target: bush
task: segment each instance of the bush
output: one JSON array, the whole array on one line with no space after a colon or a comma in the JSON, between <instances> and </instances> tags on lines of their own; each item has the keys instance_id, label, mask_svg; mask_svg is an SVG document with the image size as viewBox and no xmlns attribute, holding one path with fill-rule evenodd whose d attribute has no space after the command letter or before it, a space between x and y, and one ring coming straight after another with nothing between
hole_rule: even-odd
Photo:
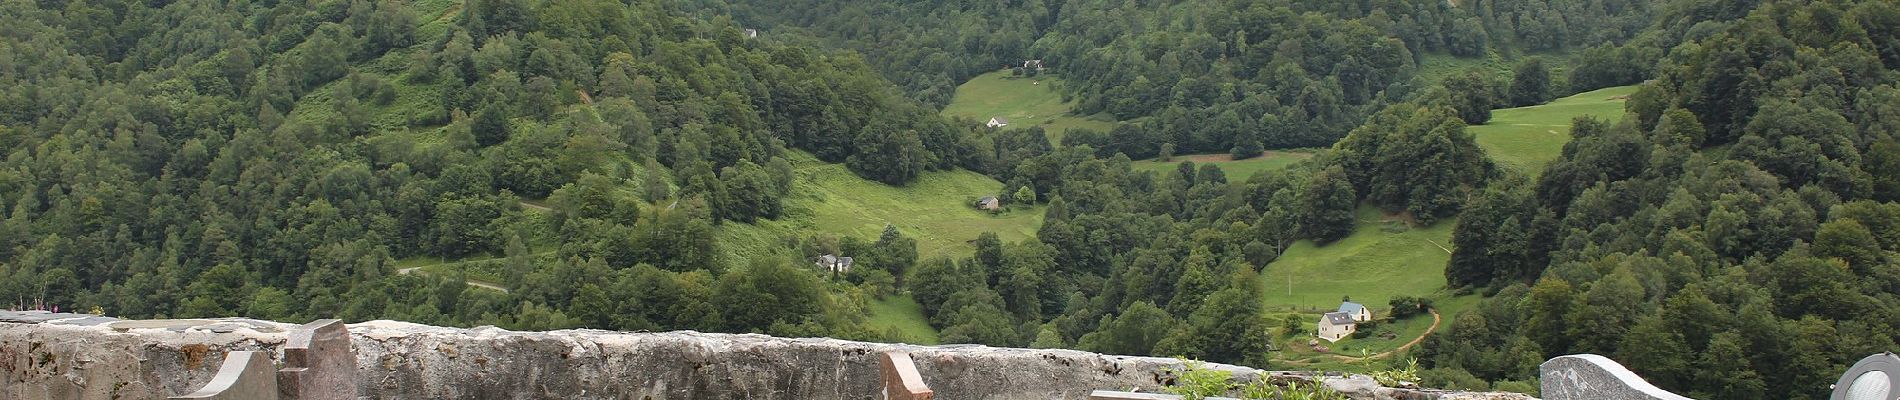
<instances>
[{"instance_id":1,"label":"bush","mask_svg":"<svg viewBox=\"0 0 1900 400\"><path fill-rule=\"evenodd\" d=\"M1389 303L1391 309L1390 316L1394 319L1401 319L1424 313L1431 307L1431 300L1425 298L1410 296L1400 296L1392 299Z\"/></svg>"},{"instance_id":2,"label":"bush","mask_svg":"<svg viewBox=\"0 0 1900 400\"><path fill-rule=\"evenodd\" d=\"M1377 320L1371 320L1367 321L1363 321L1358 323L1355 330L1351 335L1352 338L1358 339L1362 339L1370 336L1381 326L1381 322Z\"/></svg>"},{"instance_id":3,"label":"bush","mask_svg":"<svg viewBox=\"0 0 1900 400\"><path fill-rule=\"evenodd\" d=\"M1208 397L1225 395L1232 386L1230 382L1232 376L1230 371L1207 369L1200 361L1181 359L1184 367L1174 371L1176 375L1176 380L1165 388L1166 392L1182 396L1185 399L1200 399Z\"/></svg>"},{"instance_id":4,"label":"bush","mask_svg":"<svg viewBox=\"0 0 1900 400\"><path fill-rule=\"evenodd\" d=\"M1425 387L1456 390L1479 391L1490 390L1490 385L1482 379L1476 377L1469 372L1458 368L1435 368L1419 372L1420 386Z\"/></svg>"},{"instance_id":5,"label":"bush","mask_svg":"<svg viewBox=\"0 0 1900 400\"><path fill-rule=\"evenodd\" d=\"M1532 396L1538 396L1540 391L1539 384L1534 381L1523 381L1501 380L1493 383L1492 391L1497 391L1519 393L1526 394Z\"/></svg>"},{"instance_id":6,"label":"bush","mask_svg":"<svg viewBox=\"0 0 1900 400\"><path fill-rule=\"evenodd\" d=\"M1230 154L1233 160L1242 160L1261 156L1264 150L1262 144L1256 141L1245 141L1236 145L1230 150Z\"/></svg>"}]
</instances>

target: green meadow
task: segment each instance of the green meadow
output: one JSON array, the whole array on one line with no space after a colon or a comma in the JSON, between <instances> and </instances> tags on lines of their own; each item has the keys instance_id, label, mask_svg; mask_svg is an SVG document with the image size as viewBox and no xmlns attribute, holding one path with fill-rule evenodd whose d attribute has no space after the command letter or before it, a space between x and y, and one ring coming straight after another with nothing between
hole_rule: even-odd
<instances>
[{"instance_id":1,"label":"green meadow","mask_svg":"<svg viewBox=\"0 0 1900 400\"><path fill-rule=\"evenodd\" d=\"M1484 125L1467 127L1478 143L1494 161L1507 168L1514 168L1531 175L1539 174L1548 163L1560 156L1564 145L1570 140L1569 131L1572 120L1580 116L1593 116L1615 123L1623 117L1624 98L1636 90L1636 86L1624 86L1596 90L1558 99L1543 105L1494 110L1490 121Z\"/></svg>"},{"instance_id":2,"label":"green meadow","mask_svg":"<svg viewBox=\"0 0 1900 400\"><path fill-rule=\"evenodd\" d=\"M1181 163L1191 161L1198 166L1211 164L1219 166L1230 182L1243 181L1254 175L1266 171L1278 170L1310 158L1315 154L1310 150L1298 149L1296 150L1275 150L1265 152L1262 156L1236 161L1228 154L1209 154L1176 156L1170 161L1162 161L1154 159L1135 161L1131 163L1131 167L1138 171L1169 172L1176 170Z\"/></svg>"},{"instance_id":3,"label":"green meadow","mask_svg":"<svg viewBox=\"0 0 1900 400\"><path fill-rule=\"evenodd\" d=\"M785 214L776 220L760 220L755 224L727 223L718 228L718 239L730 265L743 265L750 256L788 253L791 241L814 234L856 237L868 241L876 240L888 223L917 242L920 260L938 256L964 257L975 251L970 242L984 232L994 232L1006 243L1032 238L1042 223L1042 207L1011 206L1000 214L979 210L971 205L978 198L995 194L1002 184L982 174L964 170L928 172L907 186L891 186L857 177L840 164L824 163L803 152L789 152L796 176L793 192L784 199ZM920 307L906 293L870 301L868 323L879 331L895 329L919 344L937 344L937 332L926 323Z\"/></svg>"},{"instance_id":4,"label":"green meadow","mask_svg":"<svg viewBox=\"0 0 1900 400\"><path fill-rule=\"evenodd\" d=\"M1033 77L1013 76L1006 70L979 75L958 87L951 103L942 112L946 115L967 118L981 122L993 117L1001 117L1009 121L1009 128L1043 127L1052 143L1059 143L1062 135L1071 128L1087 128L1105 132L1113 128L1114 122L1071 114L1073 102L1065 102L1057 89L1064 82L1058 77L1048 74Z\"/></svg>"},{"instance_id":5,"label":"green meadow","mask_svg":"<svg viewBox=\"0 0 1900 400\"><path fill-rule=\"evenodd\" d=\"M895 330L903 335L903 342L922 344L936 344L940 341L937 331L927 324L920 305L908 293L869 301L868 306L871 316L868 320L871 327L881 332Z\"/></svg>"},{"instance_id":6,"label":"green meadow","mask_svg":"<svg viewBox=\"0 0 1900 400\"><path fill-rule=\"evenodd\" d=\"M750 254L772 254L774 249L790 249L781 241L819 233L876 240L888 223L905 235L916 240L920 258L939 256L964 256L975 250L969 242L984 232L996 232L1005 243L1033 237L1042 220L1041 208L1015 206L996 214L974 208L972 203L979 198L996 194L1003 184L982 174L964 170L926 172L917 180L905 186L891 186L857 177L840 164L824 163L801 152L789 152L796 176L793 192L784 199L785 214L775 220L761 220L755 224L727 223L719 229L720 239L729 256L742 259Z\"/></svg>"},{"instance_id":7,"label":"green meadow","mask_svg":"<svg viewBox=\"0 0 1900 400\"><path fill-rule=\"evenodd\" d=\"M1260 275L1265 291L1264 300L1269 310L1304 311L1334 311L1344 296L1381 310L1393 296L1430 296L1445 286L1444 265L1449 259L1448 247L1454 220L1440 221L1430 226L1408 228L1401 219L1384 215L1377 207L1360 206L1354 233L1346 238L1320 246L1309 240L1298 241L1288 247L1278 259L1268 264Z\"/></svg>"}]
</instances>

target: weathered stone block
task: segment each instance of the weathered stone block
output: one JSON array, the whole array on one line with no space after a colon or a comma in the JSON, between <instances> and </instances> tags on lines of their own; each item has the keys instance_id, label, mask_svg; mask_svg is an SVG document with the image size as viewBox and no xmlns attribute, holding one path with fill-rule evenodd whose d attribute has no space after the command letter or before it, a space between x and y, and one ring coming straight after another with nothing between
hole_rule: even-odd
<instances>
[{"instance_id":1,"label":"weathered stone block","mask_svg":"<svg viewBox=\"0 0 1900 400\"><path fill-rule=\"evenodd\" d=\"M880 360L884 399L893 400L930 400L935 393L924 384L922 377L908 353L898 352L884 352Z\"/></svg>"},{"instance_id":2,"label":"weathered stone block","mask_svg":"<svg viewBox=\"0 0 1900 400\"><path fill-rule=\"evenodd\" d=\"M236 351L228 353L222 365L213 379L202 388L189 394L169 397L173 399L257 400L275 399L278 393L277 381L274 375L274 365L266 352L254 351Z\"/></svg>"},{"instance_id":3,"label":"weathered stone block","mask_svg":"<svg viewBox=\"0 0 1900 400\"><path fill-rule=\"evenodd\" d=\"M293 329L283 350L286 367L278 372L277 378L282 400L349 400L357 397L355 356L351 351L351 338L346 327L340 320L326 319L312 322Z\"/></svg>"},{"instance_id":4,"label":"weathered stone block","mask_svg":"<svg viewBox=\"0 0 1900 400\"><path fill-rule=\"evenodd\" d=\"M1541 393L1545 400L1691 400L1686 397L1674 394L1654 386L1620 364L1603 356L1591 354L1557 356L1540 366L1541 383Z\"/></svg>"}]
</instances>

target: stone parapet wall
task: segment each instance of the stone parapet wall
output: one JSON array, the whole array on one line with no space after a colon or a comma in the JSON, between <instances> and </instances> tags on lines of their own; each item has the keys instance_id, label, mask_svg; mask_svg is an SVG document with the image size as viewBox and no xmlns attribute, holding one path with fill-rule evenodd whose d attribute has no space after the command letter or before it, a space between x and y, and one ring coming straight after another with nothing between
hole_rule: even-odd
<instances>
[{"instance_id":1,"label":"stone parapet wall","mask_svg":"<svg viewBox=\"0 0 1900 400\"><path fill-rule=\"evenodd\" d=\"M1115 356L1068 350L1009 349L967 345L925 346L698 332L631 333L584 330L516 332L489 327L458 329L389 321L374 321L347 325L357 365L355 397L383 399L875 399L881 388L879 356L888 350L909 353L928 388L940 399L1083 399L1096 389L1153 391L1171 379L1180 362L1165 358ZM197 320L172 323L91 319L66 321L0 322L0 398L27 400L54 399L159 399L192 391L210 381L228 351L265 351L281 365L292 324L250 320ZM1384 388L1363 377L1326 379L1327 384L1357 399L1530 399L1521 395ZM1208 368L1232 371L1239 379L1311 379L1311 373L1265 371L1210 363Z\"/></svg>"},{"instance_id":2,"label":"stone parapet wall","mask_svg":"<svg viewBox=\"0 0 1900 400\"><path fill-rule=\"evenodd\" d=\"M1540 366L1541 391L1547 400L1692 400L1656 387L1615 361L1602 356L1591 354L1557 356Z\"/></svg>"}]
</instances>

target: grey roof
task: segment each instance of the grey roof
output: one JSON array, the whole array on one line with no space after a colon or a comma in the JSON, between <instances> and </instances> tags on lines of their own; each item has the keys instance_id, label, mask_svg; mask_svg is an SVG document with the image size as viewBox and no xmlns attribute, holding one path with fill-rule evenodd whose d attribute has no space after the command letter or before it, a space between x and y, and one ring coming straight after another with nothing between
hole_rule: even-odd
<instances>
[{"instance_id":1,"label":"grey roof","mask_svg":"<svg viewBox=\"0 0 1900 400\"><path fill-rule=\"evenodd\" d=\"M1332 313L1328 313L1323 315L1324 320L1328 321L1335 325L1353 325L1355 322L1350 314L1342 312L1336 312Z\"/></svg>"},{"instance_id":2,"label":"grey roof","mask_svg":"<svg viewBox=\"0 0 1900 400\"><path fill-rule=\"evenodd\" d=\"M1006 119L1001 117L992 117L991 120L998 123L1004 124L1008 124L1010 122Z\"/></svg>"},{"instance_id":3,"label":"grey roof","mask_svg":"<svg viewBox=\"0 0 1900 400\"><path fill-rule=\"evenodd\" d=\"M1337 311L1339 312L1356 314L1366 309L1364 305L1357 303L1348 301L1342 303Z\"/></svg>"},{"instance_id":4,"label":"grey roof","mask_svg":"<svg viewBox=\"0 0 1900 400\"><path fill-rule=\"evenodd\" d=\"M829 268L850 268L855 260L851 257L841 257L830 254L826 254L821 256L817 259L816 263L822 267Z\"/></svg>"},{"instance_id":5,"label":"grey roof","mask_svg":"<svg viewBox=\"0 0 1900 400\"><path fill-rule=\"evenodd\" d=\"M997 197L993 196L986 196L979 199L979 202L988 202L998 200Z\"/></svg>"}]
</instances>

